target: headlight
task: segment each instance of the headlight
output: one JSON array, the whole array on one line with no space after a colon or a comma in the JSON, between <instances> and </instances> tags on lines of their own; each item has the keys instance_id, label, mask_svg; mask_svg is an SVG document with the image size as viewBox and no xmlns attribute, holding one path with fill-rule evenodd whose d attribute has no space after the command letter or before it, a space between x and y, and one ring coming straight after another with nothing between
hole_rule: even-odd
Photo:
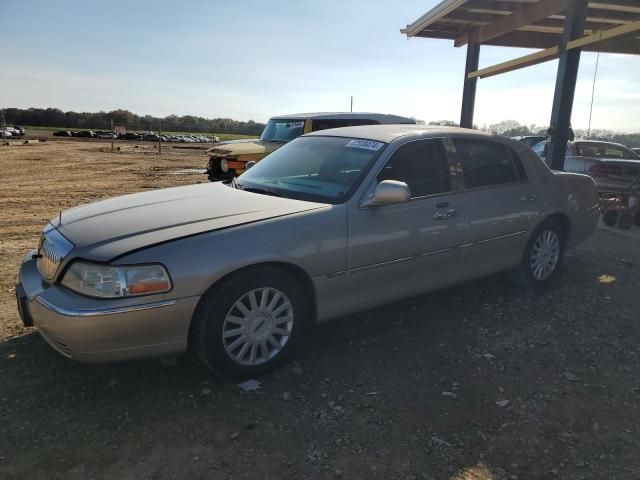
<instances>
[{"instance_id":1,"label":"headlight","mask_svg":"<svg viewBox=\"0 0 640 480\"><path fill-rule=\"evenodd\" d=\"M164 267L160 265L114 266L87 263L80 261L76 261L69 268L62 281L62 285L81 294L95 297L112 298L125 297L166 292L171 289L171 283L168 273Z\"/></svg>"},{"instance_id":2,"label":"headlight","mask_svg":"<svg viewBox=\"0 0 640 480\"><path fill-rule=\"evenodd\" d=\"M229 170L228 161L227 159L221 159L220 162L220 167L221 171L226 173Z\"/></svg>"}]
</instances>

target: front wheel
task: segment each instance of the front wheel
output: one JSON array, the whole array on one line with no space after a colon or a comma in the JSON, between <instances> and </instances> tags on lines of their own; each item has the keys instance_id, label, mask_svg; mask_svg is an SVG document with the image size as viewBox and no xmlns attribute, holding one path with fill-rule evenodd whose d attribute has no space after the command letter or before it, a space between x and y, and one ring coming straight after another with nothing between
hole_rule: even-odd
<instances>
[{"instance_id":1,"label":"front wheel","mask_svg":"<svg viewBox=\"0 0 640 480\"><path fill-rule=\"evenodd\" d=\"M207 171L209 180L213 182L216 181L224 181L232 179L235 175L235 170L228 170L227 172L223 172L220 164L221 160L218 158L212 157L209 162Z\"/></svg>"},{"instance_id":2,"label":"front wheel","mask_svg":"<svg viewBox=\"0 0 640 480\"><path fill-rule=\"evenodd\" d=\"M536 229L530 239L524 251L520 266L509 273L509 277L515 284L525 288L535 289L545 287L557 273L561 265L564 253L565 230L559 222L552 220L547 220Z\"/></svg>"},{"instance_id":3,"label":"front wheel","mask_svg":"<svg viewBox=\"0 0 640 480\"><path fill-rule=\"evenodd\" d=\"M195 315L192 343L200 359L210 368L229 378L246 378L260 376L274 369L286 360L301 336L308 314L307 302L302 288L294 278L283 270L271 266L249 270L236 275L205 295Z\"/></svg>"}]
</instances>

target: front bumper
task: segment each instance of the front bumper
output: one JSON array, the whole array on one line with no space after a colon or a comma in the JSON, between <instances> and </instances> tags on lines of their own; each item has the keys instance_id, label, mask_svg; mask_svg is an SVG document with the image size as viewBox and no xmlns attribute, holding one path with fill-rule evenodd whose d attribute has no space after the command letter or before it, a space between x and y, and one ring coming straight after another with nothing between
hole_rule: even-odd
<instances>
[{"instance_id":1,"label":"front bumper","mask_svg":"<svg viewBox=\"0 0 640 480\"><path fill-rule=\"evenodd\" d=\"M246 171L246 162L244 161L230 160L223 157L211 156L207 165L206 173L211 176L211 175L216 176L223 175L221 176L235 175L237 176ZM228 164L227 171L223 171L221 165L221 160L223 159L227 160Z\"/></svg>"},{"instance_id":2,"label":"front bumper","mask_svg":"<svg viewBox=\"0 0 640 480\"><path fill-rule=\"evenodd\" d=\"M92 362L115 361L182 353L187 347L189 325L199 297L172 299L162 295L121 299L96 299L83 296L57 285L48 284L39 273L31 253L25 259L20 269L19 280L16 290L20 316L26 326L35 325L45 340L62 355L79 361Z\"/></svg>"}]
</instances>

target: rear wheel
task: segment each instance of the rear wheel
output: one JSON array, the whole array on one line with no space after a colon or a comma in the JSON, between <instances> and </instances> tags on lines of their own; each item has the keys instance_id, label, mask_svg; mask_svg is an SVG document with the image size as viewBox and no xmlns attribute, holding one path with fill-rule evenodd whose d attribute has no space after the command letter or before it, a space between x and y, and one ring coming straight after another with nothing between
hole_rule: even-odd
<instances>
[{"instance_id":1,"label":"rear wheel","mask_svg":"<svg viewBox=\"0 0 640 480\"><path fill-rule=\"evenodd\" d=\"M205 295L194 317L193 344L199 357L207 366L225 376L232 378L257 377L274 369L287 359L301 335L308 316L308 304L303 289L293 277L281 269L270 267L262 267L245 271L231 278Z\"/></svg>"},{"instance_id":2,"label":"rear wheel","mask_svg":"<svg viewBox=\"0 0 640 480\"><path fill-rule=\"evenodd\" d=\"M547 285L557 273L562 262L564 252L565 230L559 221L547 220L540 225L533 233L524 251L520 266L508 274L514 283L525 288L541 288Z\"/></svg>"}]
</instances>

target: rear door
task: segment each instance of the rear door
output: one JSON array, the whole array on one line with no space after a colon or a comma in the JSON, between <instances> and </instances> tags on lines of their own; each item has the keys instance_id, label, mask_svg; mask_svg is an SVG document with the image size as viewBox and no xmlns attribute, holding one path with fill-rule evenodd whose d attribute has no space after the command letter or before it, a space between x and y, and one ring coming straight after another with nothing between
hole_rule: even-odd
<instances>
[{"instance_id":1,"label":"rear door","mask_svg":"<svg viewBox=\"0 0 640 480\"><path fill-rule=\"evenodd\" d=\"M452 138L451 142L457 161L457 167L462 172L461 191L460 195L469 206L468 217L471 242L466 251L466 268L472 276L480 276L506 269L519 263L531 231L537 224L544 209L544 200L526 158L521 158L514 150L500 142L490 139Z\"/></svg>"}]
</instances>

